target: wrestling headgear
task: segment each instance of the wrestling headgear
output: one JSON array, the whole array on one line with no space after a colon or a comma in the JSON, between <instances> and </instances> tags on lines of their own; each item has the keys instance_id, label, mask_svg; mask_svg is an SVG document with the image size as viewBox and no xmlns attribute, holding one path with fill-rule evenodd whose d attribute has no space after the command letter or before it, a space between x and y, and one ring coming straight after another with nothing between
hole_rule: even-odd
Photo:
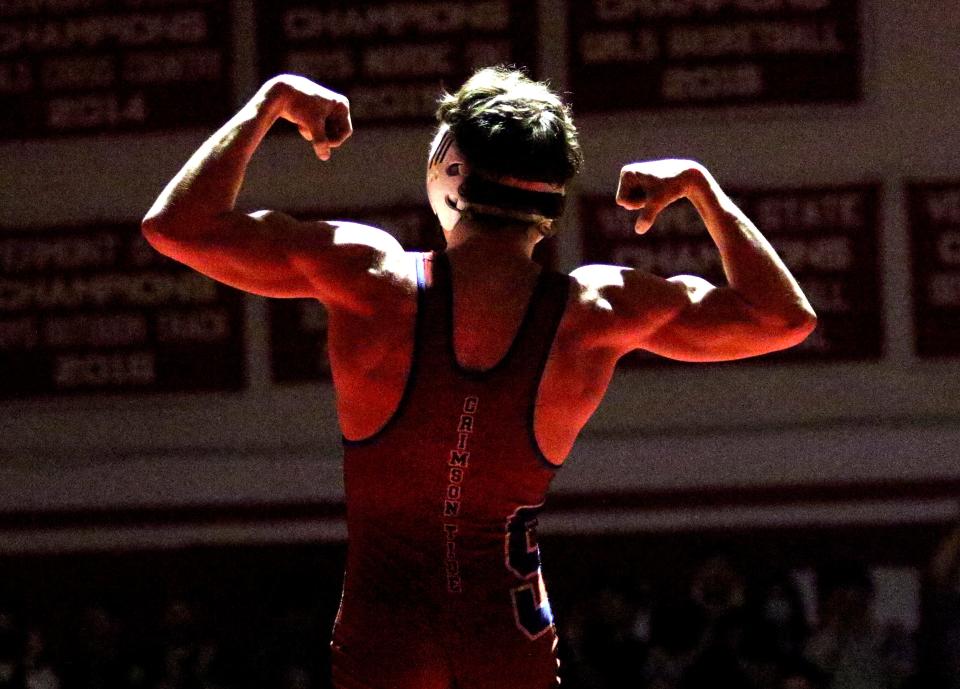
<instances>
[{"instance_id":1,"label":"wrestling headgear","mask_svg":"<svg viewBox=\"0 0 960 689\"><path fill-rule=\"evenodd\" d=\"M520 222L547 226L562 214L565 198L563 185L504 176L492 176L469 166L446 125L441 125L431 145L427 173L427 190L429 202L444 231L451 231L459 220L462 211L469 209L473 212Z\"/></svg>"}]
</instances>

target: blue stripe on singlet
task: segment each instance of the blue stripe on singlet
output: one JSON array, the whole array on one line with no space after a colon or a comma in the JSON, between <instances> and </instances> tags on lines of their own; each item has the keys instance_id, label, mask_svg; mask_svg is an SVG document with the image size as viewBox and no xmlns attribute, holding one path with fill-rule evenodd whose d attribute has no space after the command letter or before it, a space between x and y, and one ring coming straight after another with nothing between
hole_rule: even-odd
<instances>
[{"instance_id":1,"label":"blue stripe on singlet","mask_svg":"<svg viewBox=\"0 0 960 689\"><path fill-rule=\"evenodd\" d=\"M424 253L419 253L416 257L416 274L417 278L418 292L422 292L426 287L424 260Z\"/></svg>"}]
</instances>

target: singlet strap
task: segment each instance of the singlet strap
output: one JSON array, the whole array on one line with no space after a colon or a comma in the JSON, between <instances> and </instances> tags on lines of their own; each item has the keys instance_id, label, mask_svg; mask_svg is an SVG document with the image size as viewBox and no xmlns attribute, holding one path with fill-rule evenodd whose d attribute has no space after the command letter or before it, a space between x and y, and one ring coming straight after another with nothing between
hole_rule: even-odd
<instances>
[{"instance_id":1,"label":"singlet strap","mask_svg":"<svg viewBox=\"0 0 960 689\"><path fill-rule=\"evenodd\" d=\"M571 278L567 275L557 272L551 271L544 276L545 287L544 296L532 319L527 335L519 345L517 354L506 374L516 377L517 381L522 381L522 403L525 407L526 425L530 444L544 468L555 471L561 466L552 462L544 454L536 437L535 427L537 398L550 353L563 317L570 292Z\"/></svg>"},{"instance_id":2,"label":"singlet strap","mask_svg":"<svg viewBox=\"0 0 960 689\"><path fill-rule=\"evenodd\" d=\"M543 270L537 278L530 298L506 352L493 366L480 370L467 368L460 365L456 357L454 339L454 319L452 269L447 254L438 254L435 275L437 297L444 302L445 313L442 321L443 327L441 331L446 340L447 359L455 372L462 377L477 380L488 379L515 368L513 364L517 358L517 351L524 342L544 298L548 284L548 272Z\"/></svg>"},{"instance_id":3,"label":"singlet strap","mask_svg":"<svg viewBox=\"0 0 960 689\"><path fill-rule=\"evenodd\" d=\"M539 295L535 304L532 302L527 326L516 344L514 356L510 362L510 375L519 376L532 376L532 394L535 395L544 368L567 303L570 286L570 277L558 272L545 270L541 276Z\"/></svg>"},{"instance_id":4,"label":"singlet strap","mask_svg":"<svg viewBox=\"0 0 960 689\"><path fill-rule=\"evenodd\" d=\"M422 255L418 267L418 276L419 306L425 327L419 332L418 369L431 371L450 370L455 366L452 350L448 346L447 333L451 331L452 295L449 263L445 254L441 252L431 252Z\"/></svg>"},{"instance_id":5,"label":"singlet strap","mask_svg":"<svg viewBox=\"0 0 960 689\"><path fill-rule=\"evenodd\" d=\"M421 291L422 300L421 304L424 321L430 325L422 331L420 354L423 365L433 370L449 370L462 377L477 380L486 379L501 375L520 376L525 379L538 378L552 343L554 334L565 306L570 279L565 275L544 269L538 277L525 311L507 351L498 363L481 371L462 367L456 359L453 331L453 294L452 271L448 256L441 252L434 252L426 257L430 269L425 272L426 288Z\"/></svg>"}]
</instances>

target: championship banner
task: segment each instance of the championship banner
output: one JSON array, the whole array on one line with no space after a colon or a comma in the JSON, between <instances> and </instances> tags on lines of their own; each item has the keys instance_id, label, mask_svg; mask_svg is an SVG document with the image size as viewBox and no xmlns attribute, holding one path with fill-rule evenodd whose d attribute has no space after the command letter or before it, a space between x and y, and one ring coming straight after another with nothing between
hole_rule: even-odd
<instances>
[{"instance_id":1,"label":"championship banner","mask_svg":"<svg viewBox=\"0 0 960 689\"><path fill-rule=\"evenodd\" d=\"M878 253L879 186L875 185L852 185L836 187L744 190L730 195L770 242L800 284L818 316L818 327L800 346L761 358L798 361L877 360L883 351ZM612 195L587 197L582 200L583 249L585 262L620 265L647 271L665 278L683 274L695 274L717 285L726 285L719 253L692 205L684 200L665 209L647 233L639 237L634 231L635 214L616 206ZM623 360L630 363L663 362L667 359L640 352Z\"/></svg>"},{"instance_id":2,"label":"championship banner","mask_svg":"<svg viewBox=\"0 0 960 689\"><path fill-rule=\"evenodd\" d=\"M282 71L304 75L349 97L353 121L380 123L433 121L441 88L456 89L476 68L505 63L535 68L536 3L525 0L447 0L443 1L335 0L319 3L308 0L257 0L258 46L262 81Z\"/></svg>"},{"instance_id":3,"label":"championship banner","mask_svg":"<svg viewBox=\"0 0 960 689\"><path fill-rule=\"evenodd\" d=\"M58 135L188 128L220 124L232 111L230 70L231 24L230 0L47 0L0 2L0 138L37 138Z\"/></svg>"},{"instance_id":4,"label":"championship banner","mask_svg":"<svg viewBox=\"0 0 960 689\"><path fill-rule=\"evenodd\" d=\"M920 357L960 356L960 181L947 182L915 183L908 185L909 212L912 253L913 291L916 350Z\"/></svg>"},{"instance_id":5,"label":"championship banner","mask_svg":"<svg viewBox=\"0 0 960 689\"><path fill-rule=\"evenodd\" d=\"M138 223L101 223L72 228L54 228L32 231L8 229L0 233L0 396L19 397L80 392L210 391L239 389L244 382L243 299L241 292L217 283L159 254L143 240Z\"/></svg>"},{"instance_id":6,"label":"championship banner","mask_svg":"<svg viewBox=\"0 0 960 689\"><path fill-rule=\"evenodd\" d=\"M862 56L859 0L568 0L570 76L576 112L683 106L851 102L861 100Z\"/></svg>"},{"instance_id":7,"label":"championship banner","mask_svg":"<svg viewBox=\"0 0 960 689\"><path fill-rule=\"evenodd\" d=\"M269 304L270 342L273 379L278 382L295 382L330 379L330 368L326 347L327 329L327 315L321 303L313 299L270 299ZM443 250L445 243L442 232L429 206L425 203L362 210L318 211L299 215L316 218L342 218L364 223L388 231L409 251ZM555 238L541 241L534 252L534 259L547 268L555 268L558 252Z\"/></svg>"}]
</instances>

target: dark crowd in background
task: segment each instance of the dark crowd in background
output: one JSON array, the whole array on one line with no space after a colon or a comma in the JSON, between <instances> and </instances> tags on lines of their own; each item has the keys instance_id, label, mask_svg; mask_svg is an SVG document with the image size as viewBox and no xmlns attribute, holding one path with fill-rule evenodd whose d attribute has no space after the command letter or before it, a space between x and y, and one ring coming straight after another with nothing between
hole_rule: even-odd
<instances>
[{"instance_id":1,"label":"dark crowd in background","mask_svg":"<svg viewBox=\"0 0 960 689\"><path fill-rule=\"evenodd\" d=\"M554 603L561 638L562 686L567 689L960 689L960 528L942 541L924 570L920 630L913 633L895 624L880 625L870 612L874 589L868 566L854 561L830 563L816 570L816 621L809 619L794 579L774 564L748 575L728 553L717 552L680 574L671 593L634 577L610 576L572 587ZM237 580L206 576L205 588L187 593L168 590L160 601L152 593L162 580L111 592L109 570L97 574L100 595L66 594L35 586L28 600L17 599L7 586L0 607L0 689L325 689L329 687L328 642L337 602L335 581L316 581L317 600L310 599L309 567L292 563L304 573L303 588L278 582L265 584L261 573L243 578L239 561ZM137 576L150 578L149 564Z\"/></svg>"}]
</instances>

